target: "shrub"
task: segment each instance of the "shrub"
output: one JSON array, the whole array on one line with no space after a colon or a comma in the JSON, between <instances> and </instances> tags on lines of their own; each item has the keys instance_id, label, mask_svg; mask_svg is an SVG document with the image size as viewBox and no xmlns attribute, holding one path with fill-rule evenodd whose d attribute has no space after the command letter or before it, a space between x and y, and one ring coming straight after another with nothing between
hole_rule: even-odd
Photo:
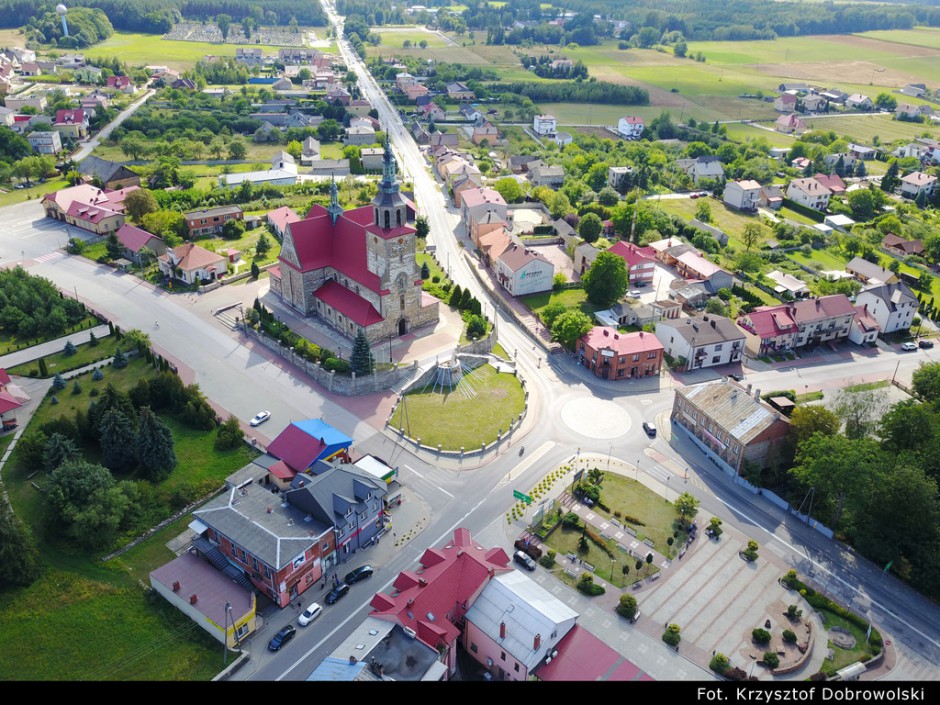
<instances>
[{"instance_id":1,"label":"shrub","mask_svg":"<svg viewBox=\"0 0 940 705\"><path fill-rule=\"evenodd\" d=\"M63 352L64 356L71 356L77 353L77 349L71 341L67 341L64 347Z\"/></svg>"},{"instance_id":2,"label":"shrub","mask_svg":"<svg viewBox=\"0 0 940 705\"><path fill-rule=\"evenodd\" d=\"M742 681L747 680L747 676L746 672L742 669L738 667L733 667L724 672L724 676L729 680L734 681Z\"/></svg>"},{"instance_id":3,"label":"shrub","mask_svg":"<svg viewBox=\"0 0 940 705\"><path fill-rule=\"evenodd\" d=\"M115 369L121 369L127 366L128 360L124 352L119 347L115 353L113 360L113 365Z\"/></svg>"},{"instance_id":4,"label":"shrub","mask_svg":"<svg viewBox=\"0 0 940 705\"><path fill-rule=\"evenodd\" d=\"M561 518L562 527L567 529L576 528L580 526L580 519L576 513L573 512L569 512Z\"/></svg>"},{"instance_id":5,"label":"shrub","mask_svg":"<svg viewBox=\"0 0 940 705\"><path fill-rule=\"evenodd\" d=\"M586 572L582 574L580 579L576 586L579 591L588 596L597 596L605 593L606 591L603 586L595 584L593 580L593 576L589 573Z\"/></svg>"},{"instance_id":6,"label":"shrub","mask_svg":"<svg viewBox=\"0 0 940 705\"><path fill-rule=\"evenodd\" d=\"M53 395L51 398L50 402L52 405L56 405L60 402L57 396Z\"/></svg>"},{"instance_id":7,"label":"shrub","mask_svg":"<svg viewBox=\"0 0 940 705\"><path fill-rule=\"evenodd\" d=\"M709 666L710 669L722 675L723 675L730 669L730 661L723 653L716 653L711 660Z\"/></svg>"},{"instance_id":8,"label":"shrub","mask_svg":"<svg viewBox=\"0 0 940 705\"><path fill-rule=\"evenodd\" d=\"M793 631L789 629L785 629L782 633L782 637L784 642L792 644L796 643L797 639L797 635Z\"/></svg>"},{"instance_id":9,"label":"shrub","mask_svg":"<svg viewBox=\"0 0 940 705\"><path fill-rule=\"evenodd\" d=\"M802 609L801 611L796 604L792 604L787 607L786 616L791 620L796 620L800 618L802 614Z\"/></svg>"},{"instance_id":10,"label":"shrub","mask_svg":"<svg viewBox=\"0 0 940 705\"><path fill-rule=\"evenodd\" d=\"M630 515L625 514L623 517L624 522L639 526L645 526L644 522Z\"/></svg>"},{"instance_id":11,"label":"shrub","mask_svg":"<svg viewBox=\"0 0 940 705\"><path fill-rule=\"evenodd\" d=\"M72 395L77 395L81 394L82 390L81 386L77 380L73 383L72 389L71 391Z\"/></svg>"},{"instance_id":12,"label":"shrub","mask_svg":"<svg viewBox=\"0 0 940 705\"><path fill-rule=\"evenodd\" d=\"M777 653L772 651L768 651L764 653L762 661L765 665L772 669L777 667L780 661Z\"/></svg>"},{"instance_id":13,"label":"shrub","mask_svg":"<svg viewBox=\"0 0 940 705\"><path fill-rule=\"evenodd\" d=\"M53 380L52 387L52 391L61 391L66 387L66 383L64 379L60 374L56 374Z\"/></svg>"},{"instance_id":14,"label":"shrub","mask_svg":"<svg viewBox=\"0 0 940 705\"><path fill-rule=\"evenodd\" d=\"M794 569L792 569L787 572L782 580L785 585L791 589L797 589L798 585L800 584L797 575L797 571ZM794 604L792 607L796 607ZM789 613L789 607L788 609L788 615Z\"/></svg>"},{"instance_id":15,"label":"shrub","mask_svg":"<svg viewBox=\"0 0 940 705\"><path fill-rule=\"evenodd\" d=\"M620 597L616 610L620 615L631 620L636 615L637 609L637 600L632 594L624 594Z\"/></svg>"},{"instance_id":16,"label":"shrub","mask_svg":"<svg viewBox=\"0 0 940 705\"><path fill-rule=\"evenodd\" d=\"M96 389L92 389L89 394L91 398L92 397L96 397L99 395L99 391Z\"/></svg>"},{"instance_id":17,"label":"shrub","mask_svg":"<svg viewBox=\"0 0 940 705\"><path fill-rule=\"evenodd\" d=\"M676 624L669 624L666 629L661 639L666 643L672 646L678 646L681 640L680 632L681 628Z\"/></svg>"},{"instance_id":18,"label":"shrub","mask_svg":"<svg viewBox=\"0 0 940 705\"><path fill-rule=\"evenodd\" d=\"M322 361L323 368L328 371L334 371L341 373L346 373L350 371L350 366L348 362L335 357L331 357Z\"/></svg>"},{"instance_id":19,"label":"shrub","mask_svg":"<svg viewBox=\"0 0 940 705\"><path fill-rule=\"evenodd\" d=\"M766 630L762 628L756 628L752 630L752 639L755 643L760 644L768 644L771 639L771 634Z\"/></svg>"}]
</instances>

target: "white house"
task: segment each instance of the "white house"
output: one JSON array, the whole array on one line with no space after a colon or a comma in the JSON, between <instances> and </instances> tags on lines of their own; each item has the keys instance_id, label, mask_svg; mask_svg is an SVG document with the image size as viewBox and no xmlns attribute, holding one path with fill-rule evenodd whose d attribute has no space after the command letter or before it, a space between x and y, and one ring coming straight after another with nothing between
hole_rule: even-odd
<instances>
[{"instance_id":1,"label":"white house","mask_svg":"<svg viewBox=\"0 0 940 705\"><path fill-rule=\"evenodd\" d=\"M553 285L554 267L543 255L537 254L521 245L513 244L498 257L493 263L493 269L500 284L513 296L519 296L551 290Z\"/></svg>"},{"instance_id":2,"label":"white house","mask_svg":"<svg viewBox=\"0 0 940 705\"><path fill-rule=\"evenodd\" d=\"M536 115L533 119L533 131L540 136L547 136L554 135L557 130L557 121L555 117L551 115Z\"/></svg>"},{"instance_id":3,"label":"white house","mask_svg":"<svg viewBox=\"0 0 940 705\"><path fill-rule=\"evenodd\" d=\"M761 190L761 185L757 182L753 180L743 180L741 181L731 181L726 184L723 193L723 201L728 205L742 211L756 211L760 200Z\"/></svg>"},{"instance_id":4,"label":"white house","mask_svg":"<svg viewBox=\"0 0 940 705\"><path fill-rule=\"evenodd\" d=\"M909 329L918 308L918 300L909 287L901 281L890 284L881 284L864 289L856 296L856 304L860 306L866 306L868 312L877 322L882 334L886 334Z\"/></svg>"},{"instance_id":5,"label":"white house","mask_svg":"<svg viewBox=\"0 0 940 705\"><path fill-rule=\"evenodd\" d=\"M664 347L665 353L675 359L681 358L686 361L686 370L691 370L739 362L744 354L746 335L731 319L710 314L701 316L677 319L667 319L657 322L655 330L656 337Z\"/></svg>"},{"instance_id":6,"label":"white house","mask_svg":"<svg viewBox=\"0 0 940 705\"><path fill-rule=\"evenodd\" d=\"M640 138L645 128L645 124L642 118L637 116L624 116L619 119L617 130L621 137L630 140L635 140Z\"/></svg>"},{"instance_id":7,"label":"white house","mask_svg":"<svg viewBox=\"0 0 940 705\"><path fill-rule=\"evenodd\" d=\"M282 151L273 156L271 169L259 171L224 174L219 177L219 182L221 186L235 187L246 181L255 184L292 185L297 183L298 168L294 158L286 152Z\"/></svg>"},{"instance_id":8,"label":"white house","mask_svg":"<svg viewBox=\"0 0 940 705\"><path fill-rule=\"evenodd\" d=\"M831 191L813 178L792 179L786 190L786 197L791 200L806 207L821 211L827 208Z\"/></svg>"},{"instance_id":9,"label":"white house","mask_svg":"<svg viewBox=\"0 0 940 705\"><path fill-rule=\"evenodd\" d=\"M845 104L846 108L851 109L869 111L873 109L873 102L869 97L862 94L857 93L851 95L846 99Z\"/></svg>"},{"instance_id":10,"label":"white house","mask_svg":"<svg viewBox=\"0 0 940 705\"><path fill-rule=\"evenodd\" d=\"M924 172L915 171L901 179L901 194L908 198L915 199L921 192L925 192L928 197L932 196L937 182L937 177L923 173Z\"/></svg>"},{"instance_id":11,"label":"white house","mask_svg":"<svg viewBox=\"0 0 940 705\"><path fill-rule=\"evenodd\" d=\"M676 164L680 168L684 170L692 177L694 182L697 183L703 179L711 179L720 180L724 178L724 172L722 164L718 156L701 156L695 159L687 158L677 160Z\"/></svg>"}]
</instances>

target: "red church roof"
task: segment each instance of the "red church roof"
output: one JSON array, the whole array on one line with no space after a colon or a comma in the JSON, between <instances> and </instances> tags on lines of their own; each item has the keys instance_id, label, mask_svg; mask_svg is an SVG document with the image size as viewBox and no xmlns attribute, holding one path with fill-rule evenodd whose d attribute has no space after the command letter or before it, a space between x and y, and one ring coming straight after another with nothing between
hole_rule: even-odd
<instances>
[{"instance_id":1,"label":"red church roof","mask_svg":"<svg viewBox=\"0 0 940 705\"><path fill-rule=\"evenodd\" d=\"M371 303L354 292L335 281L329 281L314 292L315 297L319 299L359 325L365 327L383 320L381 316Z\"/></svg>"}]
</instances>

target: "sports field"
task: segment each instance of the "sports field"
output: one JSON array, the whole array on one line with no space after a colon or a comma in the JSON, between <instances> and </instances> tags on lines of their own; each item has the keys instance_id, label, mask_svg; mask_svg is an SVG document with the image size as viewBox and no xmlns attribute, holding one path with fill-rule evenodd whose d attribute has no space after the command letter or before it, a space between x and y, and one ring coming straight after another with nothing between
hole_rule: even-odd
<instances>
[{"instance_id":1,"label":"sports field","mask_svg":"<svg viewBox=\"0 0 940 705\"><path fill-rule=\"evenodd\" d=\"M169 40L165 40L159 35L116 32L110 38L103 42L87 49L83 53L90 58L100 57L107 58L117 57L130 66L164 65L177 70L185 70L191 68L200 59L209 54L220 56L234 56L237 46L233 44L224 44ZM259 48L268 53L277 53L279 47L263 45L252 45L253 48Z\"/></svg>"}]
</instances>

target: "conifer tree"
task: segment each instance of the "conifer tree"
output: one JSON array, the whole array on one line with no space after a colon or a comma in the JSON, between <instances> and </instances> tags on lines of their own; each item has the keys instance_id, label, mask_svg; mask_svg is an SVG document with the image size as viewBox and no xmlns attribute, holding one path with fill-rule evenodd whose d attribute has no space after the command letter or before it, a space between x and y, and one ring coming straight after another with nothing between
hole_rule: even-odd
<instances>
[{"instance_id":1,"label":"conifer tree","mask_svg":"<svg viewBox=\"0 0 940 705\"><path fill-rule=\"evenodd\" d=\"M140 410L140 418L136 440L137 459L145 477L153 482L157 482L167 477L177 463L174 447L174 443L171 430L145 405Z\"/></svg>"},{"instance_id":2,"label":"conifer tree","mask_svg":"<svg viewBox=\"0 0 940 705\"><path fill-rule=\"evenodd\" d=\"M363 331L360 329L355 339L351 355L350 362L351 369L358 376L366 375L371 373L374 361L369 343Z\"/></svg>"}]
</instances>

